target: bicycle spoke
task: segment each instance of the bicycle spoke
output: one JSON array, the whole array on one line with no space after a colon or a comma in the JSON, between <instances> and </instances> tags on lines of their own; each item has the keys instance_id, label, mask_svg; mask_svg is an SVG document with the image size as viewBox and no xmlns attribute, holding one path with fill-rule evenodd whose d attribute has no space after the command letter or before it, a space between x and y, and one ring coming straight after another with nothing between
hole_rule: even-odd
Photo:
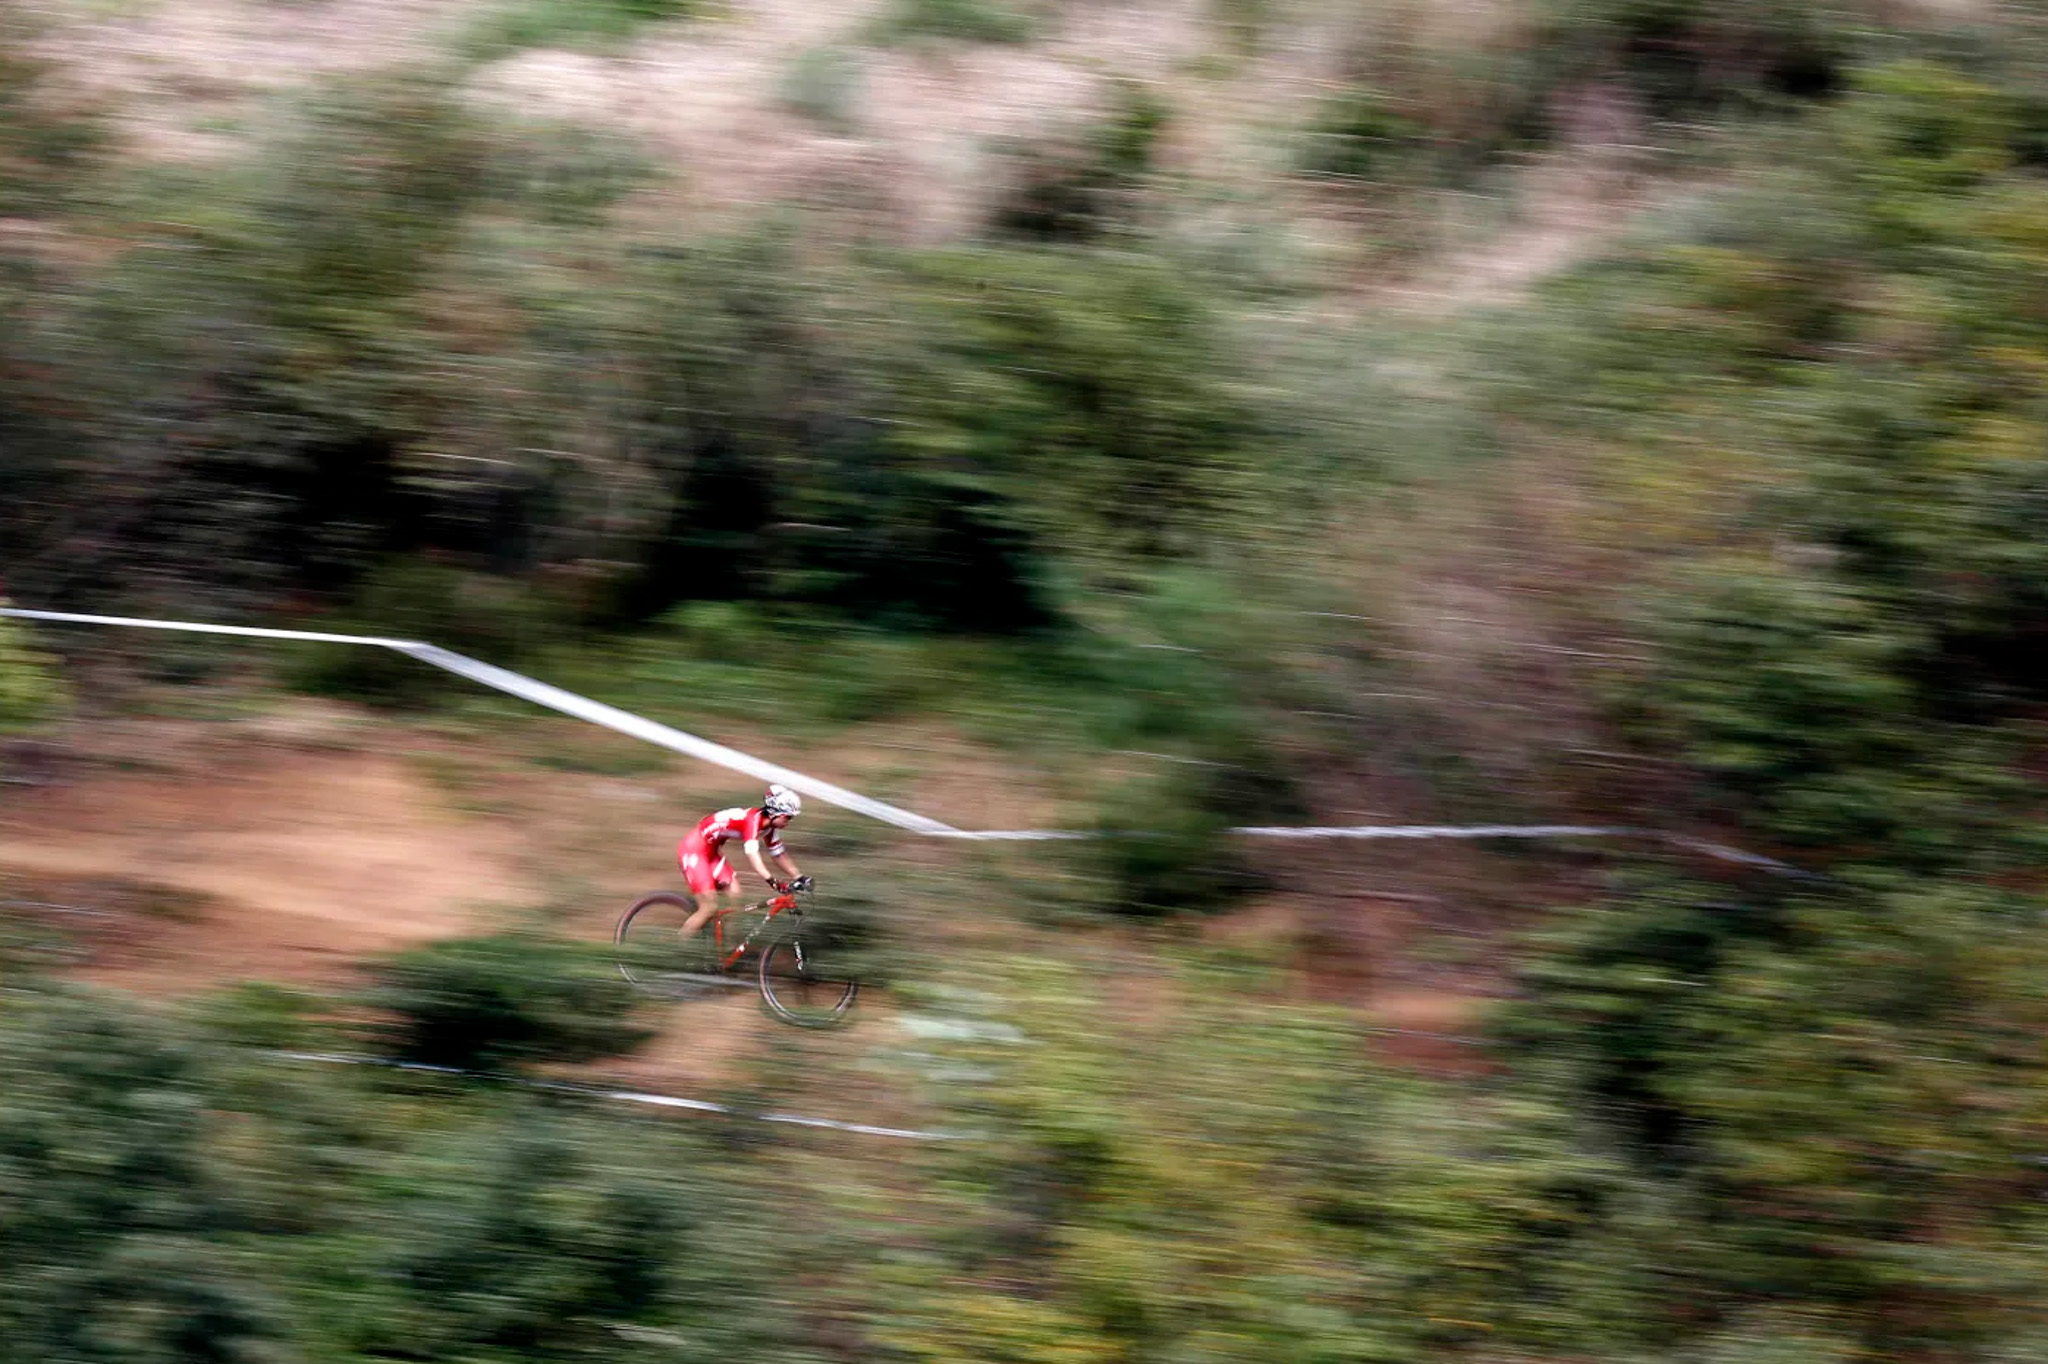
<instances>
[{"instance_id":1,"label":"bicycle spoke","mask_svg":"<svg viewBox=\"0 0 2048 1364\"><path fill-rule=\"evenodd\" d=\"M688 897L664 894L648 896L627 912L615 935L620 952L620 969L627 979L652 993L672 998L687 998L727 982L721 977L709 922L692 933L684 930L696 907Z\"/></svg>"},{"instance_id":2,"label":"bicycle spoke","mask_svg":"<svg viewBox=\"0 0 2048 1364\"><path fill-rule=\"evenodd\" d=\"M859 985L829 951L821 960L815 943L791 936L774 942L763 957L759 974L762 996L771 1013L784 1021L803 1026L825 1026L837 1021L852 1004Z\"/></svg>"}]
</instances>

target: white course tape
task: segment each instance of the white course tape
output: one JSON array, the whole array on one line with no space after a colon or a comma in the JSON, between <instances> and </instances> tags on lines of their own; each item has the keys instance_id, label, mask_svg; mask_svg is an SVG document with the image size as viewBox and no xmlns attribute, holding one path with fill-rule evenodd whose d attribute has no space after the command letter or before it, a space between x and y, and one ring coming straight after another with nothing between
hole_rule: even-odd
<instances>
[{"instance_id":1,"label":"white course tape","mask_svg":"<svg viewBox=\"0 0 2048 1364\"><path fill-rule=\"evenodd\" d=\"M408 642L386 638L254 627L46 611L17 608L0 608L0 616L56 622L105 625L186 632L371 645L404 650Z\"/></svg>"},{"instance_id":2,"label":"white course tape","mask_svg":"<svg viewBox=\"0 0 2048 1364\"><path fill-rule=\"evenodd\" d=\"M764 781L784 784L810 796L919 834L957 834L949 826L696 736L498 667L426 643L378 637L0 608L0 615L52 622L106 625L374 646L392 649L466 678L561 712Z\"/></svg>"},{"instance_id":3,"label":"white course tape","mask_svg":"<svg viewBox=\"0 0 2048 1364\"><path fill-rule=\"evenodd\" d=\"M1306 827L1252 826L1235 828L1234 833L1258 837L1323 839L1330 838L1385 839L1504 838L1612 837L1633 834L1641 831L1622 828L1568 825L1475 825L1471 826L1313 826Z\"/></svg>"},{"instance_id":4,"label":"white course tape","mask_svg":"<svg viewBox=\"0 0 2048 1364\"><path fill-rule=\"evenodd\" d=\"M784 784L806 795L919 835L973 841L1061 841L1091 838L1090 832L1066 830L962 830L597 701L427 643L380 637L59 612L0 607L0 616L34 620L385 647L511 695L760 780ZM1230 831L1248 837L1292 839L1334 839L1651 838L1725 861L1801 876L1811 875L1774 859L1698 839L1641 828L1566 825L1366 826L1241 826Z\"/></svg>"},{"instance_id":5,"label":"white course tape","mask_svg":"<svg viewBox=\"0 0 2048 1364\"><path fill-rule=\"evenodd\" d=\"M762 780L787 785L805 794L915 833L948 835L958 832L942 823L670 727L506 670L427 644L405 643L394 646L411 656L496 689L585 720Z\"/></svg>"},{"instance_id":6,"label":"white course tape","mask_svg":"<svg viewBox=\"0 0 2048 1364\"><path fill-rule=\"evenodd\" d=\"M958 1140L962 1134L895 1128L783 1113L752 1113L712 1101L628 1090L608 1090L558 1082L534 1081L513 1077L513 1082L528 1087L642 1105L750 1118L760 1122L883 1137L917 1140ZM475 1073L454 1067L338 1053L282 1051L273 1053L283 1059L322 1064L368 1066L480 1079Z\"/></svg>"}]
</instances>

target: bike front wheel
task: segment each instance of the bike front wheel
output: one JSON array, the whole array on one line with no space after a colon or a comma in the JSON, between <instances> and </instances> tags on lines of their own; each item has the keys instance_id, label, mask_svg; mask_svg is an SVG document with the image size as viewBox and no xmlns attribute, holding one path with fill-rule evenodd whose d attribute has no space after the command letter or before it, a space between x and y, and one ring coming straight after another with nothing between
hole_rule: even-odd
<instances>
[{"instance_id":1,"label":"bike front wheel","mask_svg":"<svg viewBox=\"0 0 2048 1364\"><path fill-rule=\"evenodd\" d=\"M824 1028L839 1024L855 1001L861 985L842 969L836 969L829 954L822 961L813 956L801 937L791 936L774 941L760 957L759 977L761 997L770 1014L783 1022L802 1027Z\"/></svg>"},{"instance_id":2,"label":"bike front wheel","mask_svg":"<svg viewBox=\"0 0 2048 1364\"><path fill-rule=\"evenodd\" d=\"M693 896L659 891L642 898L625 911L614 930L619 970L626 980L650 993L673 999L695 998L719 985L719 961L708 923L689 933L684 927L699 907Z\"/></svg>"}]
</instances>

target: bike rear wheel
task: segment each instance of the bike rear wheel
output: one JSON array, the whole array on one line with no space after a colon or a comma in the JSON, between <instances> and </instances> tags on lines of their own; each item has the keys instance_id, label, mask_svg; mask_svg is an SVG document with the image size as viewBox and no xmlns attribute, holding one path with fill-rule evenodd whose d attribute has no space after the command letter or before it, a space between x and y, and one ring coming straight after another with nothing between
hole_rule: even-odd
<instances>
[{"instance_id":1,"label":"bike rear wheel","mask_svg":"<svg viewBox=\"0 0 2048 1364\"><path fill-rule=\"evenodd\" d=\"M720 985L718 955L708 923L687 934L683 926L699 907L693 896L661 891L641 898L622 914L615 931L619 970L626 980L653 994L674 999L694 998Z\"/></svg>"},{"instance_id":2,"label":"bike rear wheel","mask_svg":"<svg viewBox=\"0 0 2048 1364\"><path fill-rule=\"evenodd\" d=\"M759 970L760 991L766 1010L781 1021L800 1027L826 1028L840 1023L854 1002L861 986L844 969L836 969L830 954L821 961L812 956L800 935L791 935L774 941L761 955Z\"/></svg>"}]
</instances>

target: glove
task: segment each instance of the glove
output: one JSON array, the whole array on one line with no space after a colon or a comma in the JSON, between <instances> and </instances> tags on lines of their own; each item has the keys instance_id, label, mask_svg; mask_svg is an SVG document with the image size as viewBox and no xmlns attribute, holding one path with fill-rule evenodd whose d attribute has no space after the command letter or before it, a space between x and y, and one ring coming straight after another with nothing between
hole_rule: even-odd
<instances>
[{"instance_id":1,"label":"glove","mask_svg":"<svg viewBox=\"0 0 2048 1364\"><path fill-rule=\"evenodd\" d=\"M812 877L805 875L797 878L785 888L788 892L799 893L809 892L813 887L814 882Z\"/></svg>"}]
</instances>

